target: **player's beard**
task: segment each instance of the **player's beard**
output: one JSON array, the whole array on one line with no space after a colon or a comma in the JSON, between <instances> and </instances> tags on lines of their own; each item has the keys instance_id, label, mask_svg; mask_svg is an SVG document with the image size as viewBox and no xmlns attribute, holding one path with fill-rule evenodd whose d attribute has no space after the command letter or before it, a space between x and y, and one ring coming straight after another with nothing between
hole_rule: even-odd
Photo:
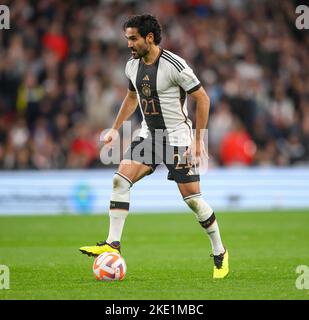
<instances>
[{"instance_id":1,"label":"player's beard","mask_svg":"<svg viewBox=\"0 0 309 320\"><path fill-rule=\"evenodd\" d=\"M150 51L148 47L145 45L144 47L139 49L140 50L133 50L132 48L132 55L134 59L139 59L145 57L149 52Z\"/></svg>"}]
</instances>

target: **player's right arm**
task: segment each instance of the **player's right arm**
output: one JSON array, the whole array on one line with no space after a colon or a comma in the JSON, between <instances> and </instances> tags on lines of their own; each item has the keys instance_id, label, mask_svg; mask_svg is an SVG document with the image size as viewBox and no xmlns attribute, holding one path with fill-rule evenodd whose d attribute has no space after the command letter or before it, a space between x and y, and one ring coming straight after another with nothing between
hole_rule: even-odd
<instances>
[{"instance_id":1,"label":"player's right arm","mask_svg":"<svg viewBox=\"0 0 309 320\"><path fill-rule=\"evenodd\" d=\"M103 140L103 144L112 146L114 141L119 137L118 131L124 122L125 121L131 117L131 116L135 111L138 105L138 101L136 92L129 89L128 88L127 94L123 101L115 121L113 125L111 130L104 136Z\"/></svg>"}]
</instances>

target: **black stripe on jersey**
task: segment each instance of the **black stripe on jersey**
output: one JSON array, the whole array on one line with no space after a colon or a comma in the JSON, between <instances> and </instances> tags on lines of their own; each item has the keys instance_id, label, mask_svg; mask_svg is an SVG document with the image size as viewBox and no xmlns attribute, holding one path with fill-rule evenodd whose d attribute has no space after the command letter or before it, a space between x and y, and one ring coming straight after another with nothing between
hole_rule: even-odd
<instances>
[{"instance_id":1,"label":"black stripe on jersey","mask_svg":"<svg viewBox=\"0 0 309 320\"><path fill-rule=\"evenodd\" d=\"M185 124L188 126L191 138L193 141L192 133L192 129L188 122L188 118L185 113L184 110L183 110L186 97L186 93L184 89L181 87L179 87L180 91L180 98L181 110L183 115L185 119Z\"/></svg>"},{"instance_id":2,"label":"black stripe on jersey","mask_svg":"<svg viewBox=\"0 0 309 320\"><path fill-rule=\"evenodd\" d=\"M135 93L136 90L132 82L130 81L132 80L129 80L129 84L128 87L130 91L134 91Z\"/></svg>"},{"instance_id":3,"label":"black stripe on jersey","mask_svg":"<svg viewBox=\"0 0 309 320\"><path fill-rule=\"evenodd\" d=\"M135 84L140 98L141 106L141 110L143 114L147 125L150 131L152 132L156 129L161 129L165 130L166 128L165 122L163 116L159 96L157 90L157 76L160 58L154 63L150 65L147 65L142 62L142 59L140 59Z\"/></svg>"},{"instance_id":4,"label":"black stripe on jersey","mask_svg":"<svg viewBox=\"0 0 309 320\"><path fill-rule=\"evenodd\" d=\"M185 69L184 65L178 60L170 54L168 52L164 51L163 50L163 54L168 57L176 63L180 68Z\"/></svg>"},{"instance_id":5,"label":"black stripe on jersey","mask_svg":"<svg viewBox=\"0 0 309 320\"><path fill-rule=\"evenodd\" d=\"M180 67L168 57L162 54L162 55L161 57L172 64L178 71L179 72L180 72L185 69Z\"/></svg>"},{"instance_id":6,"label":"black stripe on jersey","mask_svg":"<svg viewBox=\"0 0 309 320\"><path fill-rule=\"evenodd\" d=\"M181 107L183 108L186 98L186 94L185 90L181 87L179 85L180 93L180 99Z\"/></svg>"},{"instance_id":7,"label":"black stripe on jersey","mask_svg":"<svg viewBox=\"0 0 309 320\"><path fill-rule=\"evenodd\" d=\"M201 83L200 83L186 92L189 94L190 94L196 91L201 87Z\"/></svg>"}]
</instances>

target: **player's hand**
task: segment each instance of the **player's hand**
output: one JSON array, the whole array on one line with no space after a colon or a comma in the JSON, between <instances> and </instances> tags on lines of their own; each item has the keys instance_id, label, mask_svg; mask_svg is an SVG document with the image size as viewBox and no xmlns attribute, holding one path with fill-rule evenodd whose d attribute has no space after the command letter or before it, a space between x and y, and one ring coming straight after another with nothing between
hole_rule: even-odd
<instances>
[{"instance_id":1,"label":"player's hand","mask_svg":"<svg viewBox=\"0 0 309 320\"><path fill-rule=\"evenodd\" d=\"M184 152L183 156L187 158L191 157L191 160L192 164L202 166L200 165L204 165L208 158L209 158L207 153L205 147L203 140L201 140L197 141L195 138L189 146L188 149Z\"/></svg>"},{"instance_id":2,"label":"player's hand","mask_svg":"<svg viewBox=\"0 0 309 320\"><path fill-rule=\"evenodd\" d=\"M109 149L113 148L114 145L116 140L118 139L119 135L119 134L118 130L114 129L110 129L105 135L102 140L104 145Z\"/></svg>"}]
</instances>

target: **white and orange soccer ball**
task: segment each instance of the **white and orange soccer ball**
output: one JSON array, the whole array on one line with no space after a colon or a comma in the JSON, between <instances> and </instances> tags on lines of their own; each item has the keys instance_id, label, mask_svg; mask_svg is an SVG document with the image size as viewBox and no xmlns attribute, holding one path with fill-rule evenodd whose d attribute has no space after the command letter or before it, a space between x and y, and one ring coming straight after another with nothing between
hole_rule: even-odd
<instances>
[{"instance_id":1,"label":"white and orange soccer ball","mask_svg":"<svg viewBox=\"0 0 309 320\"><path fill-rule=\"evenodd\" d=\"M104 252L96 258L93 264L93 271L95 276L98 281L103 281L123 280L125 276L127 268L125 261L121 255L115 252Z\"/></svg>"}]
</instances>

